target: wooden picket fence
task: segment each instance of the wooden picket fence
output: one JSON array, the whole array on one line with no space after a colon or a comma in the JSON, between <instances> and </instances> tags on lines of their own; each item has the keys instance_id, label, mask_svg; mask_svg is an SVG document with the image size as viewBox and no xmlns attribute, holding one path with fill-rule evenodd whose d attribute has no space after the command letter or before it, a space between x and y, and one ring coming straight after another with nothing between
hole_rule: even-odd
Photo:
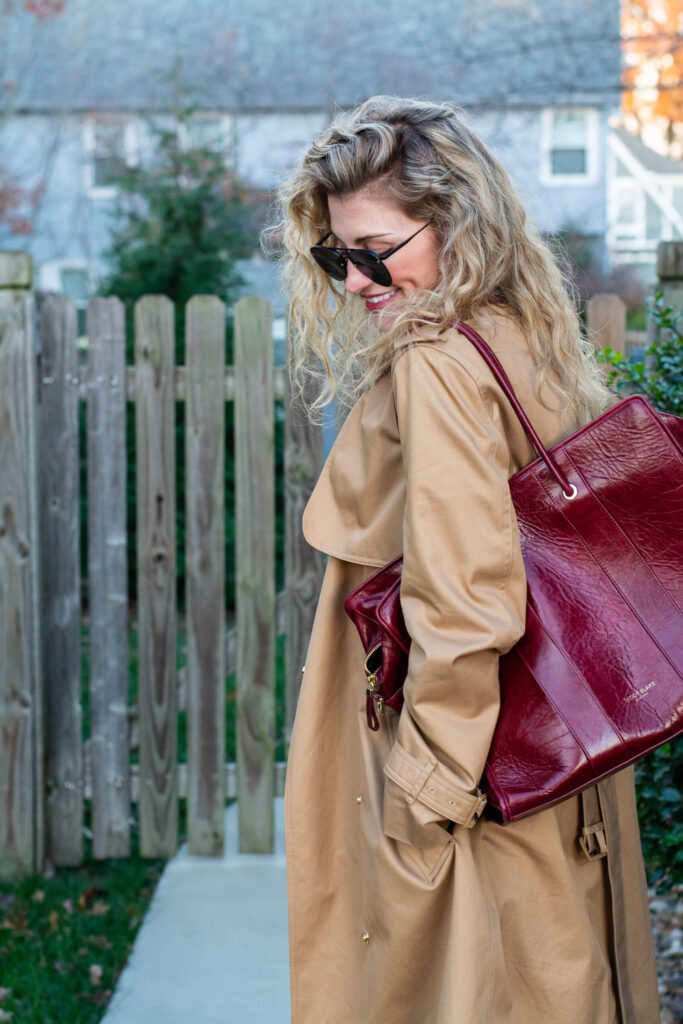
<instances>
[{"instance_id":1,"label":"wooden picket fence","mask_svg":"<svg viewBox=\"0 0 683 1024\"><path fill-rule=\"evenodd\" d=\"M32 266L26 253L0 253L0 878L41 872L46 856L57 866L82 863L87 809L95 858L125 857L131 854L131 801L138 804L140 855L170 857L178 849L178 798L186 798L188 851L209 856L223 853L226 798L237 796L240 851L273 852L275 795L283 791L284 763L275 764L275 634L286 633L286 740L291 728L324 559L303 541L300 515L322 464L321 436L289 402L285 371L273 365L271 310L264 298L244 298L235 307L234 366L225 366L225 306L215 297L195 296L186 307L186 367L174 366L174 307L166 297L146 296L135 307L135 362L125 366L125 308L116 298L94 298L87 312L87 368L79 368L76 311L64 296L31 292ZM177 673L175 402L185 403L186 587L186 665ZM89 740L83 742L81 580L78 410L87 402L87 542L89 634ZM234 402L236 624L226 630L224 563L224 430L226 401ZM274 402L285 401L286 582L283 593L275 594ZM126 551L126 406L135 403L137 552ZM129 707L128 650L129 638L128 559L136 554L139 673L137 706ZM236 671L236 763L225 763L225 676ZM187 759L177 763L178 684L187 712ZM138 749L138 763L131 763L131 745Z\"/></svg>"},{"instance_id":2,"label":"wooden picket fence","mask_svg":"<svg viewBox=\"0 0 683 1024\"><path fill-rule=\"evenodd\" d=\"M628 356L637 351L644 349L651 339L646 331L628 331L626 325L626 307L619 295L608 293L599 293L592 296L586 304L586 315L588 335L596 348L609 347Z\"/></svg>"},{"instance_id":3,"label":"wooden picket fence","mask_svg":"<svg viewBox=\"0 0 683 1024\"><path fill-rule=\"evenodd\" d=\"M285 762L275 763L275 638L286 633L286 748L291 730L305 655L323 571L323 556L305 544L300 516L322 465L321 435L290 405L285 370L273 366L271 310L264 298L243 298L235 307L234 366L225 366L225 306L215 297L195 296L186 307L186 366L174 366L174 307L166 297L146 296L135 305L135 365L125 365L125 309L117 298L94 298L87 313L87 366L79 365L76 310L64 296L32 292L31 258L25 253L0 253L0 879L42 871L46 856L57 866L83 862L87 811L95 858L131 855L131 803L138 803L140 855L169 857L177 850L179 799L185 798L188 850L208 857L224 852L225 799L237 796L240 851L271 853L274 842L273 796L283 791ZM186 596L186 664L177 671L175 403L185 408ZM89 652L89 738L84 742L79 469L79 403L87 404L87 497ZM225 402L234 402L236 623L226 629L224 563ZM599 295L587 305L589 334L595 343L624 351L644 345L646 336L627 335L623 303L616 296ZM285 587L275 594L274 402L285 402ZM135 403L137 552L127 551L126 496L126 402ZM128 558L136 556L139 673L137 702L129 707L128 653L131 619L128 589ZM225 676L236 672L236 762L225 762ZM187 712L187 763L178 764L177 727L179 710Z\"/></svg>"}]
</instances>

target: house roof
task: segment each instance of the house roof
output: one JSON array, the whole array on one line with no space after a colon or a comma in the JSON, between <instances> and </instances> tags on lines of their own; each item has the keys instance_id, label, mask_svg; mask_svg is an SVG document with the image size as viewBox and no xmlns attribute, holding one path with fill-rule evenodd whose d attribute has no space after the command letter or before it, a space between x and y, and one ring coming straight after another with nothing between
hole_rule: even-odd
<instances>
[{"instance_id":1,"label":"house roof","mask_svg":"<svg viewBox=\"0 0 683 1024\"><path fill-rule=\"evenodd\" d=\"M638 136L632 134L621 128L613 129L614 134L627 148L631 154L646 171L667 175L678 175L683 176L683 161L674 160L658 153L644 144Z\"/></svg>"},{"instance_id":2,"label":"house roof","mask_svg":"<svg viewBox=\"0 0 683 1024\"><path fill-rule=\"evenodd\" d=\"M208 109L318 110L335 105L350 106L375 93L449 98L470 107L543 106L552 103L588 103L613 108L618 102L620 65L618 0L406 0L145 0L68 0L58 16L39 20L16 5L6 13L0 52L6 85L18 111L91 110L157 110L172 107L171 71L177 58L182 61L182 77L194 88L198 106Z\"/></svg>"}]
</instances>

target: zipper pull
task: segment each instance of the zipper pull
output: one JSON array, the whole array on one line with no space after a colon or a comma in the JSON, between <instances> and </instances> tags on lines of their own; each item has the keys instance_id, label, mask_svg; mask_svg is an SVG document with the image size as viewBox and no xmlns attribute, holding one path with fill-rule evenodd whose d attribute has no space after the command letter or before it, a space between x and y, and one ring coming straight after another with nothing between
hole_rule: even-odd
<instances>
[{"instance_id":1,"label":"zipper pull","mask_svg":"<svg viewBox=\"0 0 683 1024\"><path fill-rule=\"evenodd\" d=\"M377 716L374 703L373 698L378 696L375 689L376 676L373 674L368 675L368 686L366 690L366 715L369 728L374 731L378 731L380 726Z\"/></svg>"}]
</instances>

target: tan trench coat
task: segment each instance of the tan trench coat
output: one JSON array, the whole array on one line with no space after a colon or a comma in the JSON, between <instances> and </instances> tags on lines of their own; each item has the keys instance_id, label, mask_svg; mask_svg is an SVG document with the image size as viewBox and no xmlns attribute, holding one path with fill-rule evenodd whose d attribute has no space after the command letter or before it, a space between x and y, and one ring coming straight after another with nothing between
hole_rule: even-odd
<instances>
[{"instance_id":1,"label":"tan trench coat","mask_svg":"<svg viewBox=\"0 0 683 1024\"><path fill-rule=\"evenodd\" d=\"M601 784L593 807L578 797L504 828L485 817L474 823L472 812L498 710L497 658L524 633L526 581L507 479L535 455L491 372L471 344L454 330L401 353L392 369L360 398L342 426L303 515L306 541L329 555L311 636L289 754L285 794L292 1024L659 1024L656 978L631 769ZM388 708L377 733L366 725L364 655L357 632L343 610L343 598L375 570L403 551L401 602L412 642L401 716ZM533 398L531 357L512 321L498 317L482 332L499 356L526 411L546 444L556 443L579 426ZM608 857L589 861L576 843L584 812L604 821Z\"/></svg>"}]
</instances>

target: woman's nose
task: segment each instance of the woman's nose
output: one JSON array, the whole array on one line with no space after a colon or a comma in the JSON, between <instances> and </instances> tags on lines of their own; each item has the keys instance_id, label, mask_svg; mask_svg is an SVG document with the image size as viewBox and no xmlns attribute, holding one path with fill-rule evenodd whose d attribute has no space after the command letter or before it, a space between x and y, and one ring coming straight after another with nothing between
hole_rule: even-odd
<instances>
[{"instance_id":1,"label":"woman's nose","mask_svg":"<svg viewBox=\"0 0 683 1024\"><path fill-rule=\"evenodd\" d=\"M358 293L370 283L370 279L360 272L360 270L349 260L347 260L347 276L345 280L346 289L353 293Z\"/></svg>"}]
</instances>

